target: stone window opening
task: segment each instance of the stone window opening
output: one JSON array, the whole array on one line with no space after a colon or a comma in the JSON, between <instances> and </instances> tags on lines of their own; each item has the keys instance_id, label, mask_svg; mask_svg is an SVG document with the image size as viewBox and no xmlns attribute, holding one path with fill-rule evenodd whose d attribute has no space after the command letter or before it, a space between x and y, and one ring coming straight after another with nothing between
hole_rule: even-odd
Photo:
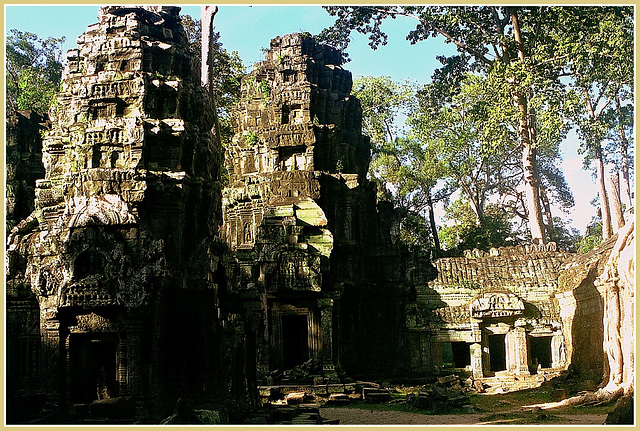
<instances>
[{"instance_id":1,"label":"stone window opening","mask_svg":"<svg viewBox=\"0 0 640 431\"><path fill-rule=\"evenodd\" d=\"M287 147L279 150L280 170L285 171L305 170L306 166L305 159L306 161L305 154L306 147Z\"/></svg>"},{"instance_id":2,"label":"stone window opening","mask_svg":"<svg viewBox=\"0 0 640 431\"><path fill-rule=\"evenodd\" d=\"M76 279L80 280L93 275L104 275L107 260L103 253L97 251L87 250L78 255L74 263L74 274Z\"/></svg>"},{"instance_id":3,"label":"stone window opening","mask_svg":"<svg viewBox=\"0 0 640 431\"><path fill-rule=\"evenodd\" d=\"M442 342L442 363L443 367L464 368L471 365L470 344L466 342L455 341L451 342Z\"/></svg>"},{"instance_id":4,"label":"stone window opening","mask_svg":"<svg viewBox=\"0 0 640 431\"><path fill-rule=\"evenodd\" d=\"M283 82L292 83L296 81L297 75L296 71L288 69L282 71L282 78ZM284 65L288 65L288 57L286 57L283 63Z\"/></svg>"},{"instance_id":5,"label":"stone window opening","mask_svg":"<svg viewBox=\"0 0 640 431\"><path fill-rule=\"evenodd\" d=\"M290 109L288 106L284 105L282 107L281 124L289 124L290 116Z\"/></svg>"}]
</instances>

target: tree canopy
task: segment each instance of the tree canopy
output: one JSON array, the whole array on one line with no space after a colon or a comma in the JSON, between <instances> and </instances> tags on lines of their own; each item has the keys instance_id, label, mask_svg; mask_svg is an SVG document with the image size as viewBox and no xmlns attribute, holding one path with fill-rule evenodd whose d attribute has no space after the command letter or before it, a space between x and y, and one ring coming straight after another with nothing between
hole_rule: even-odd
<instances>
[{"instance_id":1,"label":"tree canopy","mask_svg":"<svg viewBox=\"0 0 640 431\"><path fill-rule=\"evenodd\" d=\"M62 44L66 38L55 38L51 37L44 39L33 33L11 29L6 41L6 96L7 108L11 110L32 110L42 114L47 113L52 103L59 87L63 66L62 61Z\"/></svg>"},{"instance_id":2,"label":"tree canopy","mask_svg":"<svg viewBox=\"0 0 640 431\"><path fill-rule=\"evenodd\" d=\"M419 138L423 140L438 122L458 123L456 128L439 128L442 144L437 156L448 153L451 158L444 164L451 179L456 169L465 174L457 178L456 183L466 194L467 203L480 221L483 193L491 189L492 181L486 174L480 182L482 168L488 161L485 156L492 152L508 167L510 159L518 161L508 175L513 181L501 181L497 189L501 196L511 195L511 211L528 221L530 238L535 242L544 242L558 235L557 217L550 212L553 203L563 211L573 205L573 199L563 176L557 166L560 159L560 144L572 125L580 125L574 118L589 118L581 113L572 118L566 108L573 106L574 112L585 112L575 107L589 105L575 88L582 87L582 93L605 88L623 88L631 83L628 71L632 69L633 7L485 6L326 6L328 13L336 18L334 24L319 35L322 40L344 50L348 48L353 31L368 35L371 48L387 44L387 38L382 25L385 20L404 16L414 20L416 27L407 31L407 40L413 44L438 36L457 47L458 55L437 58L444 65L433 74L434 85L424 90L422 95L433 99L431 111L425 110L413 120L423 124ZM607 90L618 109L607 116L615 121L600 127L591 120L583 122L584 132L613 137L619 143L619 159L628 166L629 142L628 104L622 100L631 93ZM473 75L482 77L484 84L477 91L490 88L471 110L468 104L463 119L460 98L470 96L469 78ZM470 126L473 112L484 115L483 131ZM567 87L574 88L572 103ZM491 175L498 175L500 171L490 170ZM603 70L598 72L598 64L602 64Z\"/></svg>"}]
</instances>

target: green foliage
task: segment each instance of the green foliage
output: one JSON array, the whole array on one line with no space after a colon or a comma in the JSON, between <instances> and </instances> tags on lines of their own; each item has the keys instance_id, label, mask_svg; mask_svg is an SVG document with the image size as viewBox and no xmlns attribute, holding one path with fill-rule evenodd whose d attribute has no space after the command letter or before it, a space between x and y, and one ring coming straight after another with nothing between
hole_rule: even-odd
<instances>
[{"instance_id":1,"label":"green foliage","mask_svg":"<svg viewBox=\"0 0 640 431\"><path fill-rule=\"evenodd\" d=\"M42 39L35 34L11 29L6 41L6 101L8 109L19 110L33 110L40 113L47 113L59 88L63 66L61 61L62 55L62 44L66 38L52 38Z\"/></svg>"},{"instance_id":2,"label":"green foliage","mask_svg":"<svg viewBox=\"0 0 640 431\"><path fill-rule=\"evenodd\" d=\"M578 253L586 253L592 250L601 245L603 241L602 228L602 220L599 214L591 218L593 219L587 227L585 235L577 242L576 248Z\"/></svg>"},{"instance_id":3,"label":"green foliage","mask_svg":"<svg viewBox=\"0 0 640 431\"><path fill-rule=\"evenodd\" d=\"M405 17L415 20L415 29L408 31L407 38L412 44L440 36L458 48L459 55L439 59L444 66L433 75L434 80L445 85L432 88L434 98L449 104L459 92L465 75L470 72L484 76L494 93L487 115L487 121L504 127L515 135L521 150L521 166L526 192L531 197L536 189L549 201L565 209L573 205L573 198L557 166L559 158L559 145L569 129L567 114L578 127L580 135L589 145L582 149L589 159L590 146L598 150L598 144L611 130L611 124L603 123L607 107L613 94L622 100L621 106L629 106L632 85L634 8L627 6L596 7L518 6L328 6L324 8L336 19L333 25L321 33L320 37L340 49L347 49L352 30L369 36L370 46L374 49L388 42L380 24L387 18ZM616 140L620 146L608 154L616 154L620 160L619 170L628 178L629 144L632 128L625 123L621 108L615 107L618 129ZM532 232L539 236L539 222L542 218L540 202L534 202L524 209L520 193L508 192L512 195L511 208L522 216L530 218ZM574 91L566 92L567 76ZM585 115L584 106L592 107L592 115ZM486 127L487 132L496 133L495 127Z\"/></svg>"},{"instance_id":4,"label":"green foliage","mask_svg":"<svg viewBox=\"0 0 640 431\"><path fill-rule=\"evenodd\" d=\"M603 153L601 144L619 125L620 114L625 114L616 111L615 99L622 100L621 109L632 110L633 76L633 64L632 60L634 53L634 12L632 7L618 7L581 8L577 11L560 9L560 13L566 20L579 18L581 24L571 31L551 34L559 48L559 53L569 57L564 71L571 77L570 85L565 106L565 113L573 122L582 141L581 150L585 157L584 162L585 168L589 168L592 160L602 156L605 162L615 162L615 158L609 159L606 154L616 154L616 144Z\"/></svg>"},{"instance_id":5,"label":"green foliage","mask_svg":"<svg viewBox=\"0 0 640 431\"><path fill-rule=\"evenodd\" d=\"M458 189L466 196L480 224L488 197L497 192L515 189L518 184L518 150L514 133L504 118L493 118L498 104L495 99L496 92L490 82L478 75L467 74L456 80L457 91L448 87L449 83L435 81L425 86L418 94L419 106L407 121L411 127L411 135L430 155L430 163L434 171L453 190Z\"/></svg>"},{"instance_id":6,"label":"green foliage","mask_svg":"<svg viewBox=\"0 0 640 431\"><path fill-rule=\"evenodd\" d=\"M259 141L259 137L257 133L255 132L251 132L245 135L245 143L249 146L253 146L257 145Z\"/></svg>"},{"instance_id":7,"label":"green foliage","mask_svg":"<svg viewBox=\"0 0 640 431\"><path fill-rule=\"evenodd\" d=\"M445 220L449 224L440 229L439 236L444 249L462 251L476 249L487 250L493 247L509 246L519 244L521 241L512 230L509 214L495 204L488 204L484 213L484 217L481 224L477 223L476 216L468 202L463 199L459 199L446 208Z\"/></svg>"},{"instance_id":8,"label":"green foliage","mask_svg":"<svg viewBox=\"0 0 640 431\"><path fill-rule=\"evenodd\" d=\"M568 222L564 221L558 217L553 217L553 225L547 227L547 232L549 241L555 242L559 250L574 252L578 251L578 244L581 242L582 238L578 230L570 226Z\"/></svg>"},{"instance_id":9,"label":"green foliage","mask_svg":"<svg viewBox=\"0 0 640 431\"><path fill-rule=\"evenodd\" d=\"M392 142L401 133L395 120L399 115L406 114L410 111L414 102L415 87L407 82L398 83L391 80L389 76L374 77L366 76L354 80L352 93L360 100L363 110L363 132L369 136L374 147L374 158L376 150L388 142Z\"/></svg>"},{"instance_id":10,"label":"green foliage","mask_svg":"<svg viewBox=\"0 0 640 431\"><path fill-rule=\"evenodd\" d=\"M432 212L434 202L432 190L438 180L438 173L431 162L434 155L425 150L413 137L408 137L397 123L397 118L408 114L415 109L416 86L407 82L394 82L388 76L376 77L368 76L355 80L353 93L361 100L363 111L363 130L371 138L372 148L372 161L370 165L370 176L378 186L378 199L391 201L398 207L401 218L400 240L405 244L416 247L440 247L435 236L435 222L431 217L427 222L425 215Z\"/></svg>"},{"instance_id":11,"label":"green foliage","mask_svg":"<svg viewBox=\"0 0 640 431\"><path fill-rule=\"evenodd\" d=\"M269 100L271 96L271 91L269 86L267 82L262 80L259 84L259 90L262 95L263 99Z\"/></svg>"}]
</instances>

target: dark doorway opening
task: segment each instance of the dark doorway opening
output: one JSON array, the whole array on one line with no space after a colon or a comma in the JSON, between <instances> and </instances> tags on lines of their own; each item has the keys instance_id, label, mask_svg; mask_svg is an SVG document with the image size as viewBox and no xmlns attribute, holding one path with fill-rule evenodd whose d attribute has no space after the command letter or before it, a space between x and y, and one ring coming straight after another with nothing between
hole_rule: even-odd
<instances>
[{"instance_id":1,"label":"dark doorway opening","mask_svg":"<svg viewBox=\"0 0 640 431\"><path fill-rule=\"evenodd\" d=\"M471 365L470 350L470 344L465 342L452 342L451 345L454 367L457 368L463 368L467 366Z\"/></svg>"},{"instance_id":2,"label":"dark doorway opening","mask_svg":"<svg viewBox=\"0 0 640 431\"><path fill-rule=\"evenodd\" d=\"M501 371L506 370L506 355L505 334L493 334L488 336L489 351L490 361L490 371Z\"/></svg>"},{"instance_id":3,"label":"dark doorway opening","mask_svg":"<svg viewBox=\"0 0 640 431\"><path fill-rule=\"evenodd\" d=\"M71 334L69 344L69 367L72 401L78 403L88 403L94 400L118 396L118 386L116 378L116 351L118 338L116 334L95 334Z\"/></svg>"},{"instance_id":4,"label":"dark doorway opening","mask_svg":"<svg viewBox=\"0 0 640 431\"><path fill-rule=\"evenodd\" d=\"M542 337L529 337L529 344L531 356L532 365L539 365L543 368L551 368L551 341L552 337L548 336L544 336Z\"/></svg>"},{"instance_id":5,"label":"dark doorway opening","mask_svg":"<svg viewBox=\"0 0 640 431\"><path fill-rule=\"evenodd\" d=\"M305 314L297 314L293 315L281 315L281 324L283 348L282 356L284 369L290 369L297 365L304 363L309 359L308 328L308 316Z\"/></svg>"}]
</instances>

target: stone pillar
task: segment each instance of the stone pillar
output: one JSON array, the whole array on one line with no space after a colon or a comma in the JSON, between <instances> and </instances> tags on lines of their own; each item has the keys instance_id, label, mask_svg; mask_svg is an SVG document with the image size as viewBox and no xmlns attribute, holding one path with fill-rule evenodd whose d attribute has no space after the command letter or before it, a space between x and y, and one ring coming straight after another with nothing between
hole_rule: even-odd
<instances>
[{"instance_id":1,"label":"stone pillar","mask_svg":"<svg viewBox=\"0 0 640 431\"><path fill-rule=\"evenodd\" d=\"M470 346L471 366L473 378L479 378L483 377L482 363L482 348L481 343L472 343Z\"/></svg>"},{"instance_id":2,"label":"stone pillar","mask_svg":"<svg viewBox=\"0 0 640 431\"><path fill-rule=\"evenodd\" d=\"M507 343L507 357L509 361L507 364L507 369L515 374L528 374L527 347L527 337L525 328L521 327L514 327L507 335L508 342Z\"/></svg>"},{"instance_id":3,"label":"stone pillar","mask_svg":"<svg viewBox=\"0 0 640 431\"><path fill-rule=\"evenodd\" d=\"M562 332L558 332L560 333L556 333L552 336L551 349L552 358L551 368L562 368L566 366L566 351L565 340Z\"/></svg>"},{"instance_id":4,"label":"stone pillar","mask_svg":"<svg viewBox=\"0 0 640 431\"><path fill-rule=\"evenodd\" d=\"M48 393L54 396L57 395L61 406L65 405L65 388L68 386L63 373L61 360L64 360L60 335L60 322L56 317L43 316L41 328L42 354L42 370L46 389Z\"/></svg>"},{"instance_id":5,"label":"stone pillar","mask_svg":"<svg viewBox=\"0 0 640 431\"><path fill-rule=\"evenodd\" d=\"M128 322L126 329L126 336L120 338L120 344L118 348L118 378L120 395L137 396L142 395L143 379L145 374L142 368L142 324L136 321Z\"/></svg>"},{"instance_id":6,"label":"stone pillar","mask_svg":"<svg viewBox=\"0 0 640 431\"><path fill-rule=\"evenodd\" d=\"M332 298L322 298L317 301L320 312L320 329L321 337L320 360L322 361L324 377L337 377L337 375L333 352L333 323L334 301Z\"/></svg>"},{"instance_id":7,"label":"stone pillar","mask_svg":"<svg viewBox=\"0 0 640 431\"><path fill-rule=\"evenodd\" d=\"M481 322L477 319L472 318L471 321L472 343L470 346L471 366L473 378L480 378L484 376L483 369L482 344L482 332L480 324Z\"/></svg>"}]
</instances>

